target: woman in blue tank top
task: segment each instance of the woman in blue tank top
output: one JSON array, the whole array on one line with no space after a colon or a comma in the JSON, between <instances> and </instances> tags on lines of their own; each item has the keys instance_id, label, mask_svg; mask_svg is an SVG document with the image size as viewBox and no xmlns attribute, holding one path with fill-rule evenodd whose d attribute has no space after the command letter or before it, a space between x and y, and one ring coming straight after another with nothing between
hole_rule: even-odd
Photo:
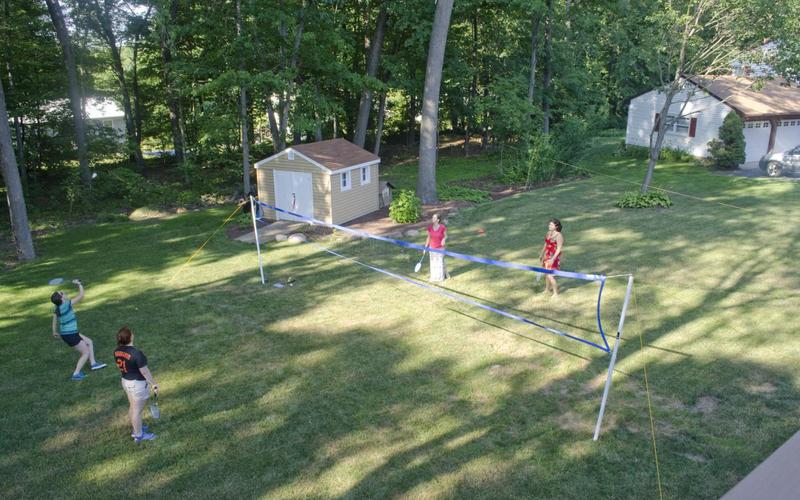
<instances>
[{"instance_id":1,"label":"woman in blue tank top","mask_svg":"<svg viewBox=\"0 0 800 500\"><path fill-rule=\"evenodd\" d=\"M72 281L79 287L79 294L71 300L64 291L57 291L52 294L51 301L55 306L52 325L52 333L55 338L60 336L62 340L81 354L71 379L75 381L83 380L86 376L81 370L88 359L91 363L91 370L98 370L108 366L104 363L98 363L95 358L92 339L81 334L78 329L77 319L73 308L84 296L84 289L82 283L77 279Z\"/></svg>"}]
</instances>

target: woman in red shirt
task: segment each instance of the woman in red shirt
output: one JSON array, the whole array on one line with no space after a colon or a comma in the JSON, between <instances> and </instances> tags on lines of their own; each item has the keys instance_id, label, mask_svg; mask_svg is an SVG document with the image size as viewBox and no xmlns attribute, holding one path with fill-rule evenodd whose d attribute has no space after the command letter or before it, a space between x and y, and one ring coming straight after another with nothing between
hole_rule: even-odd
<instances>
[{"instance_id":1,"label":"woman in red shirt","mask_svg":"<svg viewBox=\"0 0 800 500\"><path fill-rule=\"evenodd\" d=\"M562 225L558 219L554 218L549 221L548 232L546 233L545 242L539 256L539 260L544 268L550 270L560 270L560 261L564 240L561 233ZM558 296L558 286L554 275L546 274L546 278L544 294L552 289L553 296Z\"/></svg>"},{"instance_id":2,"label":"woman in red shirt","mask_svg":"<svg viewBox=\"0 0 800 500\"><path fill-rule=\"evenodd\" d=\"M432 224L427 227L428 236L426 241L425 246L434 249L446 249L447 231L446 225L440 224L440 218L438 214L432 215ZM429 252L430 272L430 281L444 281L448 275L444 262L444 255L439 253Z\"/></svg>"}]
</instances>

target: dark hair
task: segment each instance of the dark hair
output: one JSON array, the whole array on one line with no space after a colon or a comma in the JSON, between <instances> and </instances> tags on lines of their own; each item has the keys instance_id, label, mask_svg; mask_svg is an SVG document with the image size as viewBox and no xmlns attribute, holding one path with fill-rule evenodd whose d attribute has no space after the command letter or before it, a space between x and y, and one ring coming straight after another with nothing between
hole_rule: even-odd
<instances>
[{"instance_id":1,"label":"dark hair","mask_svg":"<svg viewBox=\"0 0 800 500\"><path fill-rule=\"evenodd\" d=\"M559 232L561 232L562 228L562 224L559 219L555 218L551 218L549 222L554 224Z\"/></svg>"},{"instance_id":2,"label":"dark hair","mask_svg":"<svg viewBox=\"0 0 800 500\"><path fill-rule=\"evenodd\" d=\"M118 346L122 346L130 344L133 335L131 331L127 326L124 326L118 330L116 337Z\"/></svg>"},{"instance_id":3,"label":"dark hair","mask_svg":"<svg viewBox=\"0 0 800 500\"><path fill-rule=\"evenodd\" d=\"M60 310L60 306L63 302L62 295L62 293L58 291L52 293L50 300L56 306L55 311L56 316L60 316L61 314Z\"/></svg>"}]
</instances>

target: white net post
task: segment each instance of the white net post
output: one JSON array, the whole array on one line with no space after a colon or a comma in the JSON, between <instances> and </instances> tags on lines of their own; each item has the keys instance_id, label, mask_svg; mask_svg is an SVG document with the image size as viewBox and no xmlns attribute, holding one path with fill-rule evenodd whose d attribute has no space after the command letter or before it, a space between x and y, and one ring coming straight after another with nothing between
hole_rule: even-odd
<instances>
[{"instance_id":1,"label":"white net post","mask_svg":"<svg viewBox=\"0 0 800 500\"><path fill-rule=\"evenodd\" d=\"M251 216L253 224L255 241L256 242L259 268L261 281L262 285L266 284L265 276L263 268L258 231L256 215L256 208L254 198L253 196L250 196Z\"/></svg>"},{"instance_id":2,"label":"white net post","mask_svg":"<svg viewBox=\"0 0 800 500\"><path fill-rule=\"evenodd\" d=\"M612 381L613 372L616 361L621 336L623 329L630 297L633 285L633 276L629 274L627 288L621 314L614 347L613 348L608 370L607 377L593 439L594 441L598 440L608 395Z\"/></svg>"}]
</instances>

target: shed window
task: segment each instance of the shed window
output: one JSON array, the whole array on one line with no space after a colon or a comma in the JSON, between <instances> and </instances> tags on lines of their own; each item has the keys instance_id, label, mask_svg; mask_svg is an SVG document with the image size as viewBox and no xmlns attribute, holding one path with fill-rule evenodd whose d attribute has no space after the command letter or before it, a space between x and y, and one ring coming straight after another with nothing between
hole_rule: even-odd
<instances>
[{"instance_id":1,"label":"shed window","mask_svg":"<svg viewBox=\"0 0 800 500\"><path fill-rule=\"evenodd\" d=\"M349 172L343 172L340 174L341 184L341 191L346 191L351 189L351 185L349 176Z\"/></svg>"},{"instance_id":2,"label":"shed window","mask_svg":"<svg viewBox=\"0 0 800 500\"><path fill-rule=\"evenodd\" d=\"M361 185L369 184L371 180L370 175L370 168L368 167L362 167L360 170L361 181Z\"/></svg>"},{"instance_id":3,"label":"shed window","mask_svg":"<svg viewBox=\"0 0 800 500\"><path fill-rule=\"evenodd\" d=\"M287 154L288 160L293 160L295 159L295 155L293 150L290 149Z\"/></svg>"}]
</instances>

